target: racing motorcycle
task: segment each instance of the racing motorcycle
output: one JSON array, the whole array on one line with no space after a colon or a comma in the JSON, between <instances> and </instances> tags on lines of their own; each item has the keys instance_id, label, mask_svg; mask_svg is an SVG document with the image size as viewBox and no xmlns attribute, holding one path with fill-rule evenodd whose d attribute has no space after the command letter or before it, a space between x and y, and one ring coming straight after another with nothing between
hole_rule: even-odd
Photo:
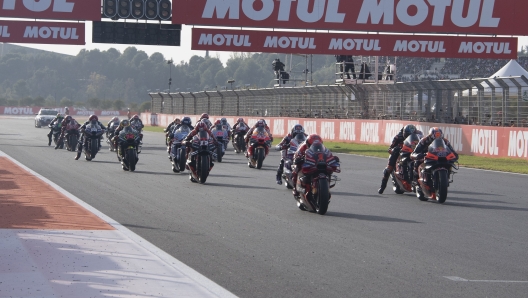
<instances>
[{"instance_id":1,"label":"racing motorcycle","mask_svg":"<svg viewBox=\"0 0 528 298\"><path fill-rule=\"evenodd\" d=\"M102 136L104 132L100 125L98 125L97 121L93 121L86 125L83 132L84 142L84 152L86 161L90 161L95 157L99 150L99 140Z\"/></svg>"},{"instance_id":2,"label":"racing motorcycle","mask_svg":"<svg viewBox=\"0 0 528 298\"><path fill-rule=\"evenodd\" d=\"M186 168L190 170L190 180L193 182L197 182L201 184L205 183L209 174L209 173L212 168L212 164L211 160L216 156L215 150L215 146L207 131L201 131L194 136L192 140L190 145L193 151L189 153Z\"/></svg>"},{"instance_id":3,"label":"racing motorcycle","mask_svg":"<svg viewBox=\"0 0 528 298\"><path fill-rule=\"evenodd\" d=\"M416 188L416 195L420 201L426 201L430 199L435 200L439 203L443 203L446 201L449 184L453 182L454 173L453 169L458 170L458 157L448 148L443 139L435 139L429 146L423 163L418 167L418 183L419 187Z\"/></svg>"},{"instance_id":4,"label":"racing motorcycle","mask_svg":"<svg viewBox=\"0 0 528 298\"><path fill-rule=\"evenodd\" d=\"M122 157L120 159L122 166L123 170L132 172L135 171L136 165L139 159L138 156L138 147L141 137L139 133L133 129L128 130L119 132L118 141L118 156Z\"/></svg>"},{"instance_id":5,"label":"racing motorcycle","mask_svg":"<svg viewBox=\"0 0 528 298\"><path fill-rule=\"evenodd\" d=\"M216 159L218 162L222 162L223 155L225 154L225 151L227 147L227 144L229 141L227 130L224 130L222 125L216 125L214 129L213 128L212 133L216 140L218 144L216 147Z\"/></svg>"},{"instance_id":6,"label":"racing motorcycle","mask_svg":"<svg viewBox=\"0 0 528 298\"><path fill-rule=\"evenodd\" d=\"M67 124L65 133L66 145L66 149L69 151L75 151L76 149L77 144L79 136L79 132L78 130L80 126L80 125L75 119L71 119L69 123Z\"/></svg>"},{"instance_id":7,"label":"racing motorcycle","mask_svg":"<svg viewBox=\"0 0 528 298\"><path fill-rule=\"evenodd\" d=\"M326 213L329 205L331 196L330 189L334 187L339 178L332 173L341 173L339 161L322 143L314 143L305 153L305 161L299 171L296 188L300 195L296 198L298 208L304 211L316 212L322 216Z\"/></svg>"},{"instance_id":8,"label":"racing motorcycle","mask_svg":"<svg viewBox=\"0 0 528 298\"><path fill-rule=\"evenodd\" d=\"M249 142L250 146L247 151L248 165L250 168L254 168L261 169L264 160L268 153L271 146L271 139L268 134L266 130L262 127L257 127L250 138ZM253 155L251 155L251 149L253 149Z\"/></svg>"},{"instance_id":9,"label":"racing motorcycle","mask_svg":"<svg viewBox=\"0 0 528 298\"><path fill-rule=\"evenodd\" d=\"M244 139L245 134L246 134L249 129L249 127L243 123L240 123L233 132L234 137L233 138L233 143L234 151L237 153L241 153L246 151L246 145Z\"/></svg>"},{"instance_id":10,"label":"racing motorcycle","mask_svg":"<svg viewBox=\"0 0 528 298\"><path fill-rule=\"evenodd\" d=\"M172 168L173 172L177 173L185 170L185 166L186 162L185 158L186 150L186 146L184 140L190 132L190 128L188 126L184 125L177 130L172 133L172 142L170 152L170 159L172 164Z\"/></svg>"},{"instance_id":11,"label":"racing motorcycle","mask_svg":"<svg viewBox=\"0 0 528 298\"><path fill-rule=\"evenodd\" d=\"M412 160L410 156L414 150L416 146L420 141L420 136L413 133L407 137L404 141L398 158L396 162L396 166L391 174L393 187L394 192L398 194L402 194L406 192L414 192L414 188L412 184L414 173L414 160Z\"/></svg>"},{"instance_id":12,"label":"racing motorcycle","mask_svg":"<svg viewBox=\"0 0 528 298\"><path fill-rule=\"evenodd\" d=\"M135 130L141 135L142 134L143 124L138 120L133 120L135 121L130 121L130 126ZM137 148L139 154L140 152L141 154L142 146L142 142L140 139L140 141Z\"/></svg>"},{"instance_id":13,"label":"racing motorcycle","mask_svg":"<svg viewBox=\"0 0 528 298\"><path fill-rule=\"evenodd\" d=\"M119 126L119 122L112 122L108 127L108 129L106 133L106 141L109 146L109 150L112 152L116 151L117 149L115 146L113 141L112 140L114 136L115 131Z\"/></svg>"},{"instance_id":14,"label":"racing motorcycle","mask_svg":"<svg viewBox=\"0 0 528 298\"><path fill-rule=\"evenodd\" d=\"M52 132L54 144L59 146L58 148L62 149L64 148L64 144L63 140L60 139L61 131L62 127L62 123L58 121L58 122L53 125L53 127L49 127L53 129L53 134ZM60 145L59 143L60 141Z\"/></svg>"},{"instance_id":15,"label":"racing motorcycle","mask_svg":"<svg viewBox=\"0 0 528 298\"><path fill-rule=\"evenodd\" d=\"M298 148L306 139L304 134L299 133L293 138L290 141L288 149L284 149L283 155L284 163L284 168L282 178L284 180L284 184L287 189L293 189L292 173L293 157Z\"/></svg>"}]
</instances>

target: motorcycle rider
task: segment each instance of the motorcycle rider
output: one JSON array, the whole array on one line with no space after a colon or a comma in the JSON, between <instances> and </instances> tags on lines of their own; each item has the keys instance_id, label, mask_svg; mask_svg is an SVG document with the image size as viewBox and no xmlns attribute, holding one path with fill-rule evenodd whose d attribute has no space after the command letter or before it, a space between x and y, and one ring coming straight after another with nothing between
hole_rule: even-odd
<instances>
[{"instance_id":1,"label":"motorcycle rider","mask_svg":"<svg viewBox=\"0 0 528 298\"><path fill-rule=\"evenodd\" d=\"M168 147L167 149L167 153L170 153L170 149L172 146L172 141L174 132L180 128L180 127L185 126L189 127L190 131L194 129L194 126L191 125L192 122L190 118L190 117L185 116L178 124L174 125L169 125L166 129L166 131L170 140L169 141ZM177 117L173 123L176 122L176 119L179 120Z\"/></svg>"},{"instance_id":2,"label":"motorcycle rider","mask_svg":"<svg viewBox=\"0 0 528 298\"><path fill-rule=\"evenodd\" d=\"M206 131L214 145L217 147L218 143L214 137L208 126L205 121L199 121L194 128L187 136L185 139L186 145L186 157L184 158L188 159L189 153L190 153L192 149L191 142L194 136L200 132L201 131ZM193 170L196 166L196 160L192 159L188 166L194 168L190 170ZM214 165L214 164L211 158L210 163L210 167L211 169ZM213 150L215 149L210 149Z\"/></svg>"},{"instance_id":3,"label":"motorcycle rider","mask_svg":"<svg viewBox=\"0 0 528 298\"><path fill-rule=\"evenodd\" d=\"M168 133L172 132L177 125L181 124L181 122L180 118L176 117L163 131L167 133Z\"/></svg>"},{"instance_id":4,"label":"motorcycle rider","mask_svg":"<svg viewBox=\"0 0 528 298\"><path fill-rule=\"evenodd\" d=\"M77 160L79 159L82 152L83 147L84 143L84 130L88 124L89 124L93 121L94 121L100 126L102 130L106 130L106 127L100 122L99 121L97 116L93 114L89 116L89 118L79 129L81 136L79 139L77 153L76 157L73 159ZM101 137L99 140L99 149L101 146ZM116 134L116 133L117 132L113 133Z\"/></svg>"},{"instance_id":5,"label":"motorcycle rider","mask_svg":"<svg viewBox=\"0 0 528 298\"><path fill-rule=\"evenodd\" d=\"M253 125L246 134L245 137L246 148L249 148L249 140L253 134L254 130L258 127L264 127L264 128L268 134L272 142L273 140L273 138L269 128L266 123L264 119L260 119Z\"/></svg>"},{"instance_id":6,"label":"motorcycle rider","mask_svg":"<svg viewBox=\"0 0 528 298\"><path fill-rule=\"evenodd\" d=\"M241 125L244 125L245 127L244 134L246 134L247 133L249 129L249 125L246 123L242 117L238 118L236 123L234 125L232 129L231 139L233 143L234 142L234 138L236 133L237 128Z\"/></svg>"},{"instance_id":7,"label":"motorcycle rider","mask_svg":"<svg viewBox=\"0 0 528 298\"><path fill-rule=\"evenodd\" d=\"M451 145L449 141L445 138L443 133L441 129L437 127L433 127L429 129L429 134L421 139L419 143L416 146L412 154L411 155L411 159L415 160L414 168L413 183L418 190L419 186L417 180L418 182L418 170L419 166L423 163L428 150L429 145L436 139L443 139L446 145L452 152L458 160L458 154Z\"/></svg>"},{"instance_id":8,"label":"motorcycle rider","mask_svg":"<svg viewBox=\"0 0 528 298\"><path fill-rule=\"evenodd\" d=\"M306 140L297 150L293 158L293 162L296 166L292 173L292 182L294 187L292 191L294 197L299 197L299 193L296 187L297 183L298 173L300 171L305 160L305 153L308 148L315 143L323 144L323 141L319 135L315 134L310 134ZM339 162L339 159L336 155L335 158L336 162Z\"/></svg>"},{"instance_id":9,"label":"motorcycle rider","mask_svg":"<svg viewBox=\"0 0 528 298\"><path fill-rule=\"evenodd\" d=\"M51 146L52 141L52 137L54 129L54 126L57 124L62 123L63 119L64 119L64 115L60 113L59 112L53 120L52 120L48 126L50 129L50 131L47 136L48 136L49 141L48 146Z\"/></svg>"},{"instance_id":10,"label":"motorcycle rider","mask_svg":"<svg viewBox=\"0 0 528 298\"><path fill-rule=\"evenodd\" d=\"M417 130L415 126L411 124L407 124L409 125L404 126L396 136L394 136L393 140L388 150L389 155L390 154L387 167L384 170L380 188L378 189L378 193L382 194L386 188L389 177L396 165L396 162L400 154L401 149L406 138L410 135L414 133L420 135L424 134L419 130Z\"/></svg>"},{"instance_id":11,"label":"motorcycle rider","mask_svg":"<svg viewBox=\"0 0 528 298\"><path fill-rule=\"evenodd\" d=\"M276 149L281 152L281 158L279 166L277 170L276 179L277 184L281 185L282 183L282 177L284 166L284 158L285 160L287 154L287 150L290 146L290 141L294 138L295 138L297 134L302 134L306 137L308 136L305 132L303 127L299 124L295 124L290 133L283 138L281 142L277 145L276 144Z\"/></svg>"},{"instance_id":12,"label":"motorcycle rider","mask_svg":"<svg viewBox=\"0 0 528 298\"><path fill-rule=\"evenodd\" d=\"M223 127L224 125L224 129L226 129L228 134L228 139L231 139L231 132L232 128L230 124L228 123L226 118L224 117L223 116L220 120Z\"/></svg>"},{"instance_id":13,"label":"motorcycle rider","mask_svg":"<svg viewBox=\"0 0 528 298\"><path fill-rule=\"evenodd\" d=\"M57 144L54 149L58 149L59 148L59 144L63 141L64 136L67 130L76 130L77 135L78 134L78 130L80 126L75 119L68 115L64 119L61 124L61 133L58 140Z\"/></svg>"},{"instance_id":14,"label":"motorcycle rider","mask_svg":"<svg viewBox=\"0 0 528 298\"><path fill-rule=\"evenodd\" d=\"M137 133L141 133L141 132L144 127L144 126L141 119L140 120L139 115L135 114L129 121L130 121L130 125L136 130L139 132Z\"/></svg>"},{"instance_id":15,"label":"motorcycle rider","mask_svg":"<svg viewBox=\"0 0 528 298\"><path fill-rule=\"evenodd\" d=\"M131 133L135 134L139 134L141 138L141 134L131 126L130 120L126 119L123 119L120 123L120 127L122 128L120 132L115 134L112 141L118 146L122 150L117 150L117 153L122 161L123 157L124 158L123 154L127 148L125 147L129 144L121 141L123 140L119 137L121 133L126 134ZM120 156L119 153L120 153L122 154Z\"/></svg>"},{"instance_id":16,"label":"motorcycle rider","mask_svg":"<svg viewBox=\"0 0 528 298\"><path fill-rule=\"evenodd\" d=\"M202 113L199 120L197 121L196 125L200 122L204 122L207 126L210 129L212 125L211 121L209 119L209 115L206 113Z\"/></svg>"}]
</instances>

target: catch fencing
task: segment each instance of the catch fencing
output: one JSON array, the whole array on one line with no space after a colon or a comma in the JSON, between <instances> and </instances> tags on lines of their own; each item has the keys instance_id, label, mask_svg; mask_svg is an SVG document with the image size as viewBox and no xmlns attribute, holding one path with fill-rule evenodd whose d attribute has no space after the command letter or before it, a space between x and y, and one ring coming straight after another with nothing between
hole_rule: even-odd
<instances>
[{"instance_id":1,"label":"catch fencing","mask_svg":"<svg viewBox=\"0 0 528 298\"><path fill-rule=\"evenodd\" d=\"M339 85L227 90L204 91L200 92L149 93L152 103L152 113L190 115L205 113L221 116L315 118L332 119L360 119L412 121L433 123L528 127L528 79L524 76L518 77L470 79L471 80L450 80L407 82L380 81L376 83L371 81L346 79Z\"/></svg>"}]
</instances>

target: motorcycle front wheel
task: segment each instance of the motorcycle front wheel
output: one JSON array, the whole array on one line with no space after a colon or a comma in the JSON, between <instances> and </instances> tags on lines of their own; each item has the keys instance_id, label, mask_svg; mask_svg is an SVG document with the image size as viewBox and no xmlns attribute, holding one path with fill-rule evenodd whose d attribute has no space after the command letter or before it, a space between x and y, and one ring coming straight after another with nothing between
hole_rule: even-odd
<instances>
[{"instance_id":1,"label":"motorcycle front wheel","mask_svg":"<svg viewBox=\"0 0 528 298\"><path fill-rule=\"evenodd\" d=\"M258 148L256 154L257 159L257 163L256 167L257 169L261 169L263 164L264 156L264 149L262 148Z\"/></svg>"},{"instance_id":2,"label":"motorcycle front wheel","mask_svg":"<svg viewBox=\"0 0 528 298\"><path fill-rule=\"evenodd\" d=\"M319 179L318 185L316 207L316 212L321 215L324 215L327 211L329 203L330 196L329 189L328 180L326 179Z\"/></svg>"},{"instance_id":3,"label":"motorcycle front wheel","mask_svg":"<svg viewBox=\"0 0 528 298\"><path fill-rule=\"evenodd\" d=\"M98 139L94 138L92 138L90 143L91 159L95 158L96 155L98 151Z\"/></svg>"},{"instance_id":4,"label":"motorcycle front wheel","mask_svg":"<svg viewBox=\"0 0 528 298\"><path fill-rule=\"evenodd\" d=\"M217 159L218 162L222 162L222 146L223 146L219 141L219 144L218 144L216 149Z\"/></svg>"},{"instance_id":5,"label":"motorcycle front wheel","mask_svg":"<svg viewBox=\"0 0 528 298\"><path fill-rule=\"evenodd\" d=\"M126 154L125 152L125 157L128 169L131 172L135 171L136 165L136 157L135 150L133 149L127 149Z\"/></svg>"},{"instance_id":6,"label":"motorcycle front wheel","mask_svg":"<svg viewBox=\"0 0 528 298\"><path fill-rule=\"evenodd\" d=\"M439 203L441 204L445 202L447 198L448 186L448 172L444 170L441 170L436 173L437 175L437 182L436 197Z\"/></svg>"},{"instance_id":7,"label":"motorcycle front wheel","mask_svg":"<svg viewBox=\"0 0 528 298\"><path fill-rule=\"evenodd\" d=\"M207 179L209 172L210 161L209 160L210 157L208 156L201 156L200 159L200 168L198 169L199 181L197 181L201 184L205 183Z\"/></svg>"}]
</instances>

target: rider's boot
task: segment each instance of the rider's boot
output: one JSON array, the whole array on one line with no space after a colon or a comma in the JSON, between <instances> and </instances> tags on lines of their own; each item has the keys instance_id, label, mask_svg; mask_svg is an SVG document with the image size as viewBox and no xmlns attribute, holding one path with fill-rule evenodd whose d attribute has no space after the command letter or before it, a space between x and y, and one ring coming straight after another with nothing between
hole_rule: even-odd
<instances>
[{"instance_id":1,"label":"rider's boot","mask_svg":"<svg viewBox=\"0 0 528 298\"><path fill-rule=\"evenodd\" d=\"M276 180L277 184L282 185L282 172L280 172L278 171L276 175Z\"/></svg>"},{"instance_id":2,"label":"rider's boot","mask_svg":"<svg viewBox=\"0 0 528 298\"><path fill-rule=\"evenodd\" d=\"M77 151L76 157L73 159L78 160L79 159L81 155L81 151Z\"/></svg>"},{"instance_id":3,"label":"rider's boot","mask_svg":"<svg viewBox=\"0 0 528 298\"><path fill-rule=\"evenodd\" d=\"M387 185L388 179L392 171L392 167L390 166L386 166L388 167L384 169L383 176L381 183L381 185L377 192L382 195Z\"/></svg>"}]
</instances>

